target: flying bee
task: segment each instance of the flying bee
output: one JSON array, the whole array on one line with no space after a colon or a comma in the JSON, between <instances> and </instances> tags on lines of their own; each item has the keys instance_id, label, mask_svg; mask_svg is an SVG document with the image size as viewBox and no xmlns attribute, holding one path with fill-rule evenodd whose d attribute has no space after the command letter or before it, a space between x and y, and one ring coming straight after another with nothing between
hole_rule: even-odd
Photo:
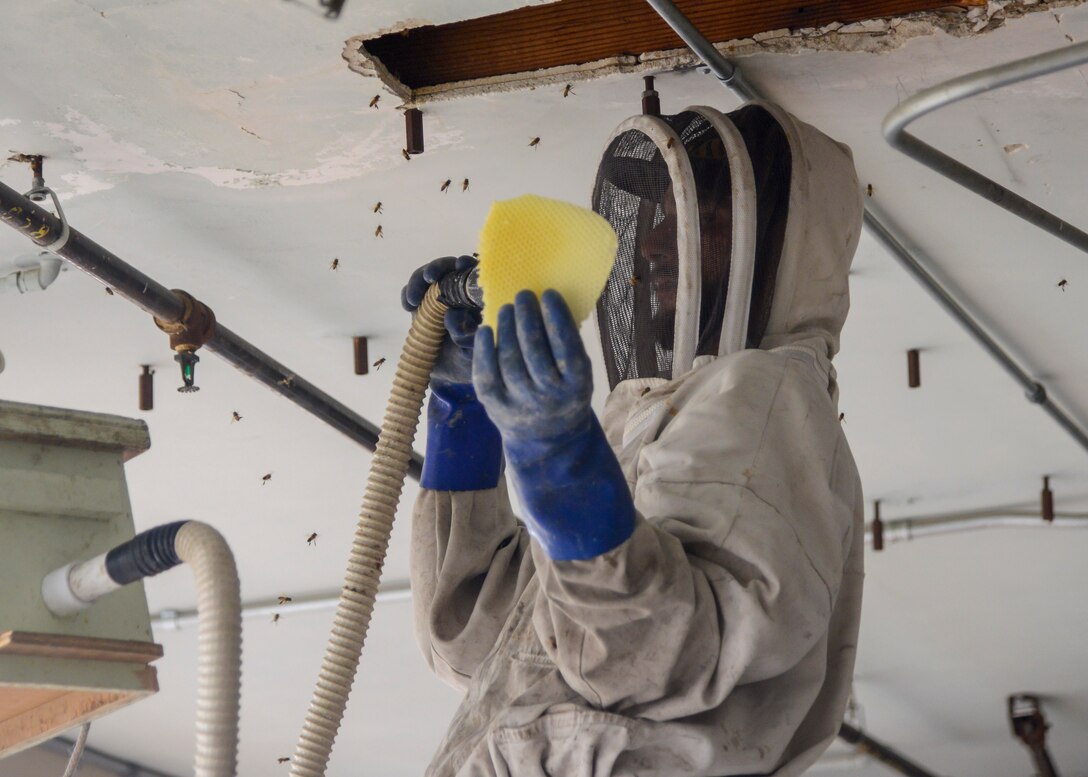
<instances>
[{"instance_id":1,"label":"flying bee","mask_svg":"<svg viewBox=\"0 0 1088 777\"><path fill-rule=\"evenodd\" d=\"M334 271L338 269L339 264L339 260L338 258L334 258L330 264L330 268L329 269Z\"/></svg>"},{"instance_id":2,"label":"flying bee","mask_svg":"<svg viewBox=\"0 0 1088 777\"><path fill-rule=\"evenodd\" d=\"M633 286L637 285L641 282L641 278L636 275L629 278L629 284Z\"/></svg>"},{"instance_id":3,"label":"flying bee","mask_svg":"<svg viewBox=\"0 0 1088 777\"><path fill-rule=\"evenodd\" d=\"M572 84L567 84L565 85L562 96L565 98L570 94L574 94Z\"/></svg>"},{"instance_id":4,"label":"flying bee","mask_svg":"<svg viewBox=\"0 0 1088 777\"><path fill-rule=\"evenodd\" d=\"M469 188L470 182L468 178L464 178L462 182L462 190L463 192L467 192Z\"/></svg>"},{"instance_id":5,"label":"flying bee","mask_svg":"<svg viewBox=\"0 0 1088 777\"><path fill-rule=\"evenodd\" d=\"M374 234L375 238L383 238L383 230L381 225L378 225L375 230Z\"/></svg>"},{"instance_id":6,"label":"flying bee","mask_svg":"<svg viewBox=\"0 0 1088 777\"><path fill-rule=\"evenodd\" d=\"M282 605L293 601L292 597L285 595L279 595L277 598L279 604Z\"/></svg>"},{"instance_id":7,"label":"flying bee","mask_svg":"<svg viewBox=\"0 0 1088 777\"><path fill-rule=\"evenodd\" d=\"M1068 284L1067 280L1063 278L1058 282L1057 287L1064 292Z\"/></svg>"},{"instance_id":8,"label":"flying bee","mask_svg":"<svg viewBox=\"0 0 1088 777\"><path fill-rule=\"evenodd\" d=\"M110 287L106 286L105 290L108 295L112 296L114 295L114 291Z\"/></svg>"},{"instance_id":9,"label":"flying bee","mask_svg":"<svg viewBox=\"0 0 1088 777\"><path fill-rule=\"evenodd\" d=\"M402 155L406 161L411 161L411 156L408 151L407 149L402 149Z\"/></svg>"},{"instance_id":10,"label":"flying bee","mask_svg":"<svg viewBox=\"0 0 1088 777\"><path fill-rule=\"evenodd\" d=\"M541 139L539 138L541 137L533 137L529 143L528 145L531 147L536 147L539 143Z\"/></svg>"},{"instance_id":11,"label":"flying bee","mask_svg":"<svg viewBox=\"0 0 1088 777\"><path fill-rule=\"evenodd\" d=\"M839 422L844 422L845 420L845 413L841 411L838 417Z\"/></svg>"},{"instance_id":12,"label":"flying bee","mask_svg":"<svg viewBox=\"0 0 1088 777\"><path fill-rule=\"evenodd\" d=\"M378 108L378 104L380 100L381 95L377 94L371 99L369 103L369 107L377 109Z\"/></svg>"},{"instance_id":13,"label":"flying bee","mask_svg":"<svg viewBox=\"0 0 1088 777\"><path fill-rule=\"evenodd\" d=\"M382 202L378 201L373 207L373 213L377 213L379 214L383 212L382 207Z\"/></svg>"},{"instance_id":14,"label":"flying bee","mask_svg":"<svg viewBox=\"0 0 1088 777\"><path fill-rule=\"evenodd\" d=\"M446 179L441 186L440 190L442 193L446 193L451 184L451 179Z\"/></svg>"},{"instance_id":15,"label":"flying bee","mask_svg":"<svg viewBox=\"0 0 1088 777\"><path fill-rule=\"evenodd\" d=\"M278 613L274 613L272 617L272 624L276 624L280 618L280 614Z\"/></svg>"},{"instance_id":16,"label":"flying bee","mask_svg":"<svg viewBox=\"0 0 1088 777\"><path fill-rule=\"evenodd\" d=\"M868 197L872 197L874 192L874 188L872 184L870 183L871 184L867 184L866 191Z\"/></svg>"},{"instance_id":17,"label":"flying bee","mask_svg":"<svg viewBox=\"0 0 1088 777\"><path fill-rule=\"evenodd\" d=\"M379 370L386 360L386 358L382 357L375 361L372 366L377 370Z\"/></svg>"},{"instance_id":18,"label":"flying bee","mask_svg":"<svg viewBox=\"0 0 1088 777\"><path fill-rule=\"evenodd\" d=\"M674 143L674 139L673 137L669 137L666 143L666 147L667 149L671 149L673 147Z\"/></svg>"},{"instance_id":19,"label":"flying bee","mask_svg":"<svg viewBox=\"0 0 1088 777\"><path fill-rule=\"evenodd\" d=\"M310 534L307 538L307 544L316 546L316 540L318 537L318 533L315 532Z\"/></svg>"},{"instance_id":20,"label":"flying bee","mask_svg":"<svg viewBox=\"0 0 1088 777\"><path fill-rule=\"evenodd\" d=\"M266 473L261 479L261 485L263 486L264 485L271 480L272 476L272 473Z\"/></svg>"},{"instance_id":21,"label":"flying bee","mask_svg":"<svg viewBox=\"0 0 1088 777\"><path fill-rule=\"evenodd\" d=\"M278 764L282 764L290 761L290 757L281 757L276 759Z\"/></svg>"},{"instance_id":22,"label":"flying bee","mask_svg":"<svg viewBox=\"0 0 1088 777\"><path fill-rule=\"evenodd\" d=\"M296 375L291 374L279 381L279 384L289 387L293 386L293 381Z\"/></svg>"},{"instance_id":23,"label":"flying bee","mask_svg":"<svg viewBox=\"0 0 1088 777\"><path fill-rule=\"evenodd\" d=\"M236 411L232 411L232 418L231 423L239 422L239 421L243 420L243 416L242 416Z\"/></svg>"}]
</instances>

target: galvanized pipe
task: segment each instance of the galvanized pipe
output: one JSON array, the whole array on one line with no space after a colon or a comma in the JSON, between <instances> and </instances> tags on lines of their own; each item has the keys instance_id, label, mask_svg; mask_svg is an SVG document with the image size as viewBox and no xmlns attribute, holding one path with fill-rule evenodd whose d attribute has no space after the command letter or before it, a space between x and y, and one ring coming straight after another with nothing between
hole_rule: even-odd
<instances>
[{"instance_id":1,"label":"galvanized pipe","mask_svg":"<svg viewBox=\"0 0 1088 777\"><path fill-rule=\"evenodd\" d=\"M926 289L948 314L958 321L971 336L1024 390L1028 400L1041 406L1060 426L1084 448L1088 451L1088 433L1068 414L1055 404L1044 385L1030 376L994 339L977 320L972 317L947 289L932 276L915 256L872 210L867 208L865 213L864 220L871 233L891 255L897 261Z\"/></svg>"},{"instance_id":2,"label":"galvanized pipe","mask_svg":"<svg viewBox=\"0 0 1088 777\"><path fill-rule=\"evenodd\" d=\"M933 170L1080 250L1088 252L1088 234L917 138L906 131L906 127L915 120L938 109L969 97L1019 82L1083 64L1088 61L1088 43L1080 43L961 76L923 90L897 105L883 121L883 134L890 145Z\"/></svg>"},{"instance_id":3,"label":"galvanized pipe","mask_svg":"<svg viewBox=\"0 0 1088 777\"><path fill-rule=\"evenodd\" d=\"M936 777L936 775L883 743L875 739L846 723L842 723L838 736L845 741L855 746L858 752L869 755L894 770L909 777Z\"/></svg>"},{"instance_id":4,"label":"galvanized pipe","mask_svg":"<svg viewBox=\"0 0 1088 777\"><path fill-rule=\"evenodd\" d=\"M1032 378L989 334L944 287L940 285L868 204L865 210L864 222L873 236L968 332L1025 390L1028 400L1039 405L1071 436L1088 451L1088 435L1080 425L1049 398L1045 386ZM738 68L727 60L670 0L646 0L680 36L686 45L700 57L724 85L744 100L761 99L758 91L744 80ZM1039 67L1038 63L1024 65L1035 58L1005 66L1010 72L996 79L1012 78L998 84L993 75L986 76L997 86L1027 77L1018 66ZM1072 57L1055 57L1045 61L1050 70L1071 66ZM1062 50L1066 52L1077 50L1076 56L1084 55L1088 61L1088 42ZM1067 225L1058 231L1074 230ZM1088 250L1088 240L1083 249ZM991 71L982 71L981 76ZM1036 76L1044 71L1035 71Z\"/></svg>"},{"instance_id":5,"label":"galvanized pipe","mask_svg":"<svg viewBox=\"0 0 1088 777\"><path fill-rule=\"evenodd\" d=\"M747 83L738 68L721 54L716 48L675 5L671 0L647 0L648 3L679 36L684 43L699 57L710 71L721 83L743 99L748 100L758 99L758 96Z\"/></svg>"},{"instance_id":6,"label":"galvanized pipe","mask_svg":"<svg viewBox=\"0 0 1088 777\"><path fill-rule=\"evenodd\" d=\"M175 776L104 752L86 745L81 760L81 764L121 777L175 777ZM75 742L62 736L49 740L37 746L41 750L52 753L62 757L67 757Z\"/></svg>"},{"instance_id":7,"label":"galvanized pipe","mask_svg":"<svg viewBox=\"0 0 1088 777\"><path fill-rule=\"evenodd\" d=\"M377 446L378 430L376 426L218 322L214 334L205 345L208 350L219 355L238 369L275 391L373 452ZM118 295L124 297L155 317L168 322L180 320L185 306L175 293L130 265L77 230L69 227L67 240L56 253L108 286ZM0 221L23 233L40 247L49 247L63 231L63 224L57 217L0 182ZM422 470L422 456L413 452L408 474L418 481Z\"/></svg>"}]
</instances>

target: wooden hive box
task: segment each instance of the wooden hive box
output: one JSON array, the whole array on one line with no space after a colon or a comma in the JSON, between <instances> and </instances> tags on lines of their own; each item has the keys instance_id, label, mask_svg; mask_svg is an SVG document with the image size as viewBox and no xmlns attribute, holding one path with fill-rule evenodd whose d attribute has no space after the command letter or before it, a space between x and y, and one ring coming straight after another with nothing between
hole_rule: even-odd
<instances>
[{"instance_id":1,"label":"wooden hive box","mask_svg":"<svg viewBox=\"0 0 1088 777\"><path fill-rule=\"evenodd\" d=\"M133 584L106 596L78 615L58 619L43 605L40 588L43 576L69 562L93 557L132 537L135 531L122 464L150 446L146 423L121 417L0 401L0 682L0 758L50 738L69 728L158 691L155 669L148 664L163 654L160 646L153 644L147 603L142 583Z\"/></svg>"}]
</instances>

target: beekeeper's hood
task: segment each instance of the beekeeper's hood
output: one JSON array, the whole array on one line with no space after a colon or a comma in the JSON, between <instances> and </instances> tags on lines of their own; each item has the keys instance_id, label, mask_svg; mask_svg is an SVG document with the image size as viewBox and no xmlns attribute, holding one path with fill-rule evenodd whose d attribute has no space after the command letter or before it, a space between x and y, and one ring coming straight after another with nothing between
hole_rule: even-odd
<instances>
[{"instance_id":1,"label":"beekeeper's hood","mask_svg":"<svg viewBox=\"0 0 1088 777\"><path fill-rule=\"evenodd\" d=\"M755 101L727 115L706 107L692 107L674 116L634 116L620 125L606 147L593 192L593 208L610 222L619 237L618 258L596 311L611 388L627 378L676 378L708 359L749 347L772 348L803 340L825 348L828 360L838 351L839 335L849 307L847 273L861 232L861 197L850 150L772 104Z\"/></svg>"}]
</instances>

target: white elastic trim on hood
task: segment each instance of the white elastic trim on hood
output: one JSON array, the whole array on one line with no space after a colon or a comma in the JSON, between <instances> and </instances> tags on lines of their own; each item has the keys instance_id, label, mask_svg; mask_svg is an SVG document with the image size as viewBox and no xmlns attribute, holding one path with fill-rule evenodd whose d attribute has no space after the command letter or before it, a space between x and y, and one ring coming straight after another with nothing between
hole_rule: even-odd
<instances>
[{"instance_id":1,"label":"white elastic trim on hood","mask_svg":"<svg viewBox=\"0 0 1088 777\"><path fill-rule=\"evenodd\" d=\"M757 218L757 198L753 166L743 138L734 123L721 112L706 106L692 106L685 109L703 116L723 140L729 169L731 186L732 230L728 284L718 355L723 356L743 350L747 343L747 333L756 260Z\"/></svg>"},{"instance_id":2,"label":"white elastic trim on hood","mask_svg":"<svg viewBox=\"0 0 1088 777\"><path fill-rule=\"evenodd\" d=\"M692 167L680 137L666 122L655 116L635 115L622 122L614 131L605 144L605 154L615 138L631 130L641 132L656 144L666 164L673 187L677 216L678 279L673 346L673 377L683 374L691 369L697 345L701 294L701 270L700 253L701 241L697 194Z\"/></svg>"}]
</instances>

